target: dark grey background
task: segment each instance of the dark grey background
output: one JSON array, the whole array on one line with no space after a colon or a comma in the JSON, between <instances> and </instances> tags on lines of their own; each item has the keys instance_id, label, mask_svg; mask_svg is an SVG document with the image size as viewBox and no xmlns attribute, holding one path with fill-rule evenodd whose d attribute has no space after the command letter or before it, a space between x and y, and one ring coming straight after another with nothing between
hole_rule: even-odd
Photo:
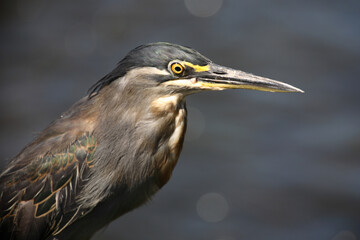
<instances>
[{"instance_id":1,"label":"dark grey background","mask_svg":"<svg viewBox=\"0 0 360 240\"><path fill-rule=\"evenodd\" d=\"M189 129L182 155L170 181L154 198L152 202L112 223L93 239L204 239L225 240L244 239L248 240L271 239L277 240L310 239L354 240L360 238L360 93L360 1L330 1L225 0L216 14L208 17L197 17L181 0L103 1L72 1L19 0L1 2L0 33L0 83L0 157L2 166L50 122L86 93L88 87L112 69L129 50L141 44L156 41L167 41L193 47L217 63L286 82L305 90L305 94L268 93L242 90L204 93L188 97ZM218 222L209 222L198 214L197 205L202 204L201 197L213 191L223 198L222 205L209 202L209 214L224 214ZM217 0L198 5L198 12L210 10Z\"/></svg>"}]
</instances>

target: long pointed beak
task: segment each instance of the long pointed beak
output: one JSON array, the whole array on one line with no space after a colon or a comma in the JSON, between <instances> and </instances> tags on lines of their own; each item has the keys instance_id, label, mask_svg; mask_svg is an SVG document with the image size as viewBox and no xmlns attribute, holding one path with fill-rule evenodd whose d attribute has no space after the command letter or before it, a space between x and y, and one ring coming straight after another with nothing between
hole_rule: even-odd
<instances>
[{"instance_id":1,"label":"long pointed beak","mask_svg":"<svg viewBox=\"0 0 360 240\"><path fill-rule=\"evenodd\" d=\"M302 93L305 92L300 89L285 83L277 81L267 78L258 76L238 70L233 69L225 67L213 63L209 65L210 69L208 71L199 73L197 77L196 76L197 83L206 89L212 90L235 89L249 89L262 91L279 92L298 92Z\"/></svg>"}]
</instances>

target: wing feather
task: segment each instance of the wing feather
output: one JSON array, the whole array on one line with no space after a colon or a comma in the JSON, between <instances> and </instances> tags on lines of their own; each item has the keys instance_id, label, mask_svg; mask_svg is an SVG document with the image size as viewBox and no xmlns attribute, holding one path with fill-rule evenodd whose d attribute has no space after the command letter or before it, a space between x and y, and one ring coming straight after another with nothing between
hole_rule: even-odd
<instances>
[{"instance_id":1,"label":"wing feather","mask_svg":"<svg viewBox=\"0 0 360 240\"><path fill-rule=\"evenodd\" d=\"M30 224L36 224L37 229L43 227L47 228L36 232L45 232L49 234L59 233L78 217L79 208L75 205L76 195L81 188L88 171L93 165L93 156L97 146L96 140L89 132L85 132L79 137L62 150L54 152L48 152L44 155L33 160L29 164L22 167L15 166L0 177L0 229L1 233L19 231L23 228L29 229ZM29 224L26 228L23 224Z\"/></svg>"}]
</instances>

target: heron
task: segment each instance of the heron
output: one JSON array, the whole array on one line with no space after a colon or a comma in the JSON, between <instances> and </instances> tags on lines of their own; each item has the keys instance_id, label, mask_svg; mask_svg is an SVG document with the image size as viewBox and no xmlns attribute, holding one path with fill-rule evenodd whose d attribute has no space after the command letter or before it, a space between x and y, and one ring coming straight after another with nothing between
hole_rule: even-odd
<instances>
[{"instance_id":1,"label":"heron","mask_svg":"<svg viewBox=\"0 0 360 240\"><path fill-rule=\"evenodd\" d=\"M147 202L153 195L167 183L177 162L182 149L187 122L186 96L196 93L210 90L247 89L275 92L304 92L288 84L218 65L191 48L163 42L144 44L132 50L117 64L113 70L91 86L87 94L66 111L39 134L9 162L0 176L0 239L37 239L89 239L96 232L115 219Z\"/></svg>"}]
</instances>

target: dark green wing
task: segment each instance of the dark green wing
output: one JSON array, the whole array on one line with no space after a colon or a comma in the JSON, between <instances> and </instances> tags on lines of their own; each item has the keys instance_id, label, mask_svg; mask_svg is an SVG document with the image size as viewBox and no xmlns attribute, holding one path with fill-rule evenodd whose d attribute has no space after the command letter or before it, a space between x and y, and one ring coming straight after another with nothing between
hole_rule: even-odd
<instances>
[{"instance_id":1,"label":"dark green wing","mask_svg":"<svg viewBox=\"0 0 360 240\"><path fill-rule=\"evenodd\" d=\"M49 152L42 156L29 162L28 164L22 167L16 166L3 174L0 178L0 226L1 236L21 235L30 232L35 235L34 239L45 238L51 234L55 234L61 231L76 218L79 208L75 203L76 196L86 179L88 171L93 165L93 156L97 146L95 138L88 133L85 133L63 150L53 153Z\"/></svg>"}]
</instances>

